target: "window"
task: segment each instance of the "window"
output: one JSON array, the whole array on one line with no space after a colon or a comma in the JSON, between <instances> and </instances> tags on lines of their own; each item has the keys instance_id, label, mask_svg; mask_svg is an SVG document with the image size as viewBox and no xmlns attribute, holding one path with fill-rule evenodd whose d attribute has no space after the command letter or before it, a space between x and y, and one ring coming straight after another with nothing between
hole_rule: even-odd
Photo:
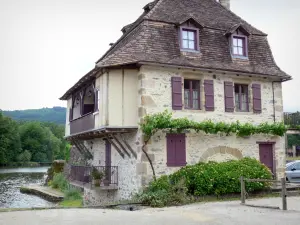
<instances>
[{"instance_id":1,"label":"window","mask_svg":"<svg viewBox=\"0 0 300 225\"><path fill-rule=\"evenodd\" d=\"M197 50L197 45L196 30L188 29L182 29L182 48L185 49Z\"/></svg>"},{"instance_id":2,"label":"window","mask_svg":"<svg viewBox=\"0 0 300 225\"><path fill-rule=\"evenodd\" d=\"M185 138L185 134L167 134L167 166L174 167L185 166L186 164L186 151Z\"/></svg>"},{"instance_id":3,"label":"window","mask_svg":"<svg viewBox=\"0 0 300 225\"><path fill-rule=\"evenodd\" d=\"M232 41L232 53L234 56L238 56L247 57L247 50L246 37L242 36L233 36Z\"/></svg>"},{"instance_id":4,"label":"window","mask_svg":"<svg viewBox=\"0 0 300 225\"><path fill-rule=\"evenodd\" d=\"M187 109L200 109L200 81L198 80L184 80L184 107Z\"/></svg>"},{"instance_id":5,"label":"window","mask_svg":"<svg viewBox=\"0 0 300 225\"><path fill-rule=\"evenodd\" d=\"M234 86L235 98L235 107L236 111L240 111L245 112L249 111L248 102L248 85L239 84L235 84Z\"/></svg>"}]
</instances>

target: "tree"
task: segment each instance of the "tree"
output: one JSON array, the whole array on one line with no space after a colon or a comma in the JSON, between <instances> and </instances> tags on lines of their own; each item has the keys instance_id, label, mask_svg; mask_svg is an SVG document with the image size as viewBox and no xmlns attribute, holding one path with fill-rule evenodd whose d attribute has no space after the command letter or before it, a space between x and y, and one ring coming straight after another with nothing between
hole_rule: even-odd
<instances>
[{"instance_id":1,"label":"tree","mask_svg":"<svg viewBox=\"0 0 300 225\"><path fill-rule=\"evenodd\" d=\"M17 123L11 119L5 116L4 117L1 111L0 112L0 164L6 164L15 160L16 160L17 156L21 151L21 146L20 139L18 131Z\"/></svg>"},{"instance_id":2,"label":"tree","mask_svg":"<svg viewBox=\"0 0 300 225\"><path fill-rule=\"evenodd\" d=\"M17 158L19 162L30 162L32 156L30 152L31 151L25 150L24 152L19 155L18 156Z\"/></svg>"}]
</instances>

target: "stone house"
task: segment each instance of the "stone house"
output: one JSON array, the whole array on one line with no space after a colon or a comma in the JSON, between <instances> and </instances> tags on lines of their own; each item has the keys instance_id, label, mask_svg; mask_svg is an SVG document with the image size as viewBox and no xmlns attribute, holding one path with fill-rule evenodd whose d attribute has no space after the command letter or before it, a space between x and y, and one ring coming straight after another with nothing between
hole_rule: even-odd
<instances>
[{"instance_id":1,"label":"stone house","mask_svg":"<svg viewBox=\"0 0 300 225\"><path fill-rule=\"evenodd\" d=\"M128 199L151 180L152 172L146 157L141 150L143 143L143 135L138 125L144 116L166 110L172 112L175 118L186 117L195 121L211 120L215 122L236 122L258 124L265 122L281 122L283 119L282 82L292 79L276 65L265 33L255 28L230 11L230 0L156 0L144 6L142 15L133 23L126 26L122 29L123 34L97 62L95 67L66 92L60 99L67 101L66 137L73 145L70 179L74 184L83 186L86 204L102 204L123 199ZM283 177L285 170L285 138L266 135L255 135L243 138L235 136L214 135L201 133L169 134L158 132L148 144L147 151L152 161L157 175L168 174L188 164L194 164L200 161L221 161L246 157L253 157L260 160L267 165L277 178ZM92 166L105 173L104 180L100 187L95 187L90 177Z\"/></svg>"}]
</instances>

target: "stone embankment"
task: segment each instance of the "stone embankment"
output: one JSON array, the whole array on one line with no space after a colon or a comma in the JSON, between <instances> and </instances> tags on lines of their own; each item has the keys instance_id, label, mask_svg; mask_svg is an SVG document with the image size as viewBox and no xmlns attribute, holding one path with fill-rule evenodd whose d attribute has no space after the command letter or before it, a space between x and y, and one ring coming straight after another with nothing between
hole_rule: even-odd
<instances>
[{"instance_id":1,"label":"stone embankment","mask_svg":"<svg viewBox=\"0 0 300 225\"><path fill-rule=\"evenodd\" d=\"M31 194L36 195L49 201L54 202L58 202L63 200L64 196L64 194L58 190L53 189L49 187L43 186L29 186L25 187L21 187L20 190L21 193Z\"/></svg>"}]
</instances>

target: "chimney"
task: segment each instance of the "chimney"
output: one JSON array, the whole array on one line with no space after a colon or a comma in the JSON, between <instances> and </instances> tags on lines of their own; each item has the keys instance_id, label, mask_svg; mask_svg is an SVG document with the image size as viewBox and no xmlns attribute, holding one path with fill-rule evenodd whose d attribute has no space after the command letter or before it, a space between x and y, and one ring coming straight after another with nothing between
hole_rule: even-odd
<instances>
[{"instance_id":1,"label":"chimney","mask_svg":"<svg viewBox=\"0 0 300 225\"><path fill-rule=\"evenodd\" d=\"M229 10L230 10L230 0L219 0L220 4L222 5Z\"/></svg>"}]
</instances>

